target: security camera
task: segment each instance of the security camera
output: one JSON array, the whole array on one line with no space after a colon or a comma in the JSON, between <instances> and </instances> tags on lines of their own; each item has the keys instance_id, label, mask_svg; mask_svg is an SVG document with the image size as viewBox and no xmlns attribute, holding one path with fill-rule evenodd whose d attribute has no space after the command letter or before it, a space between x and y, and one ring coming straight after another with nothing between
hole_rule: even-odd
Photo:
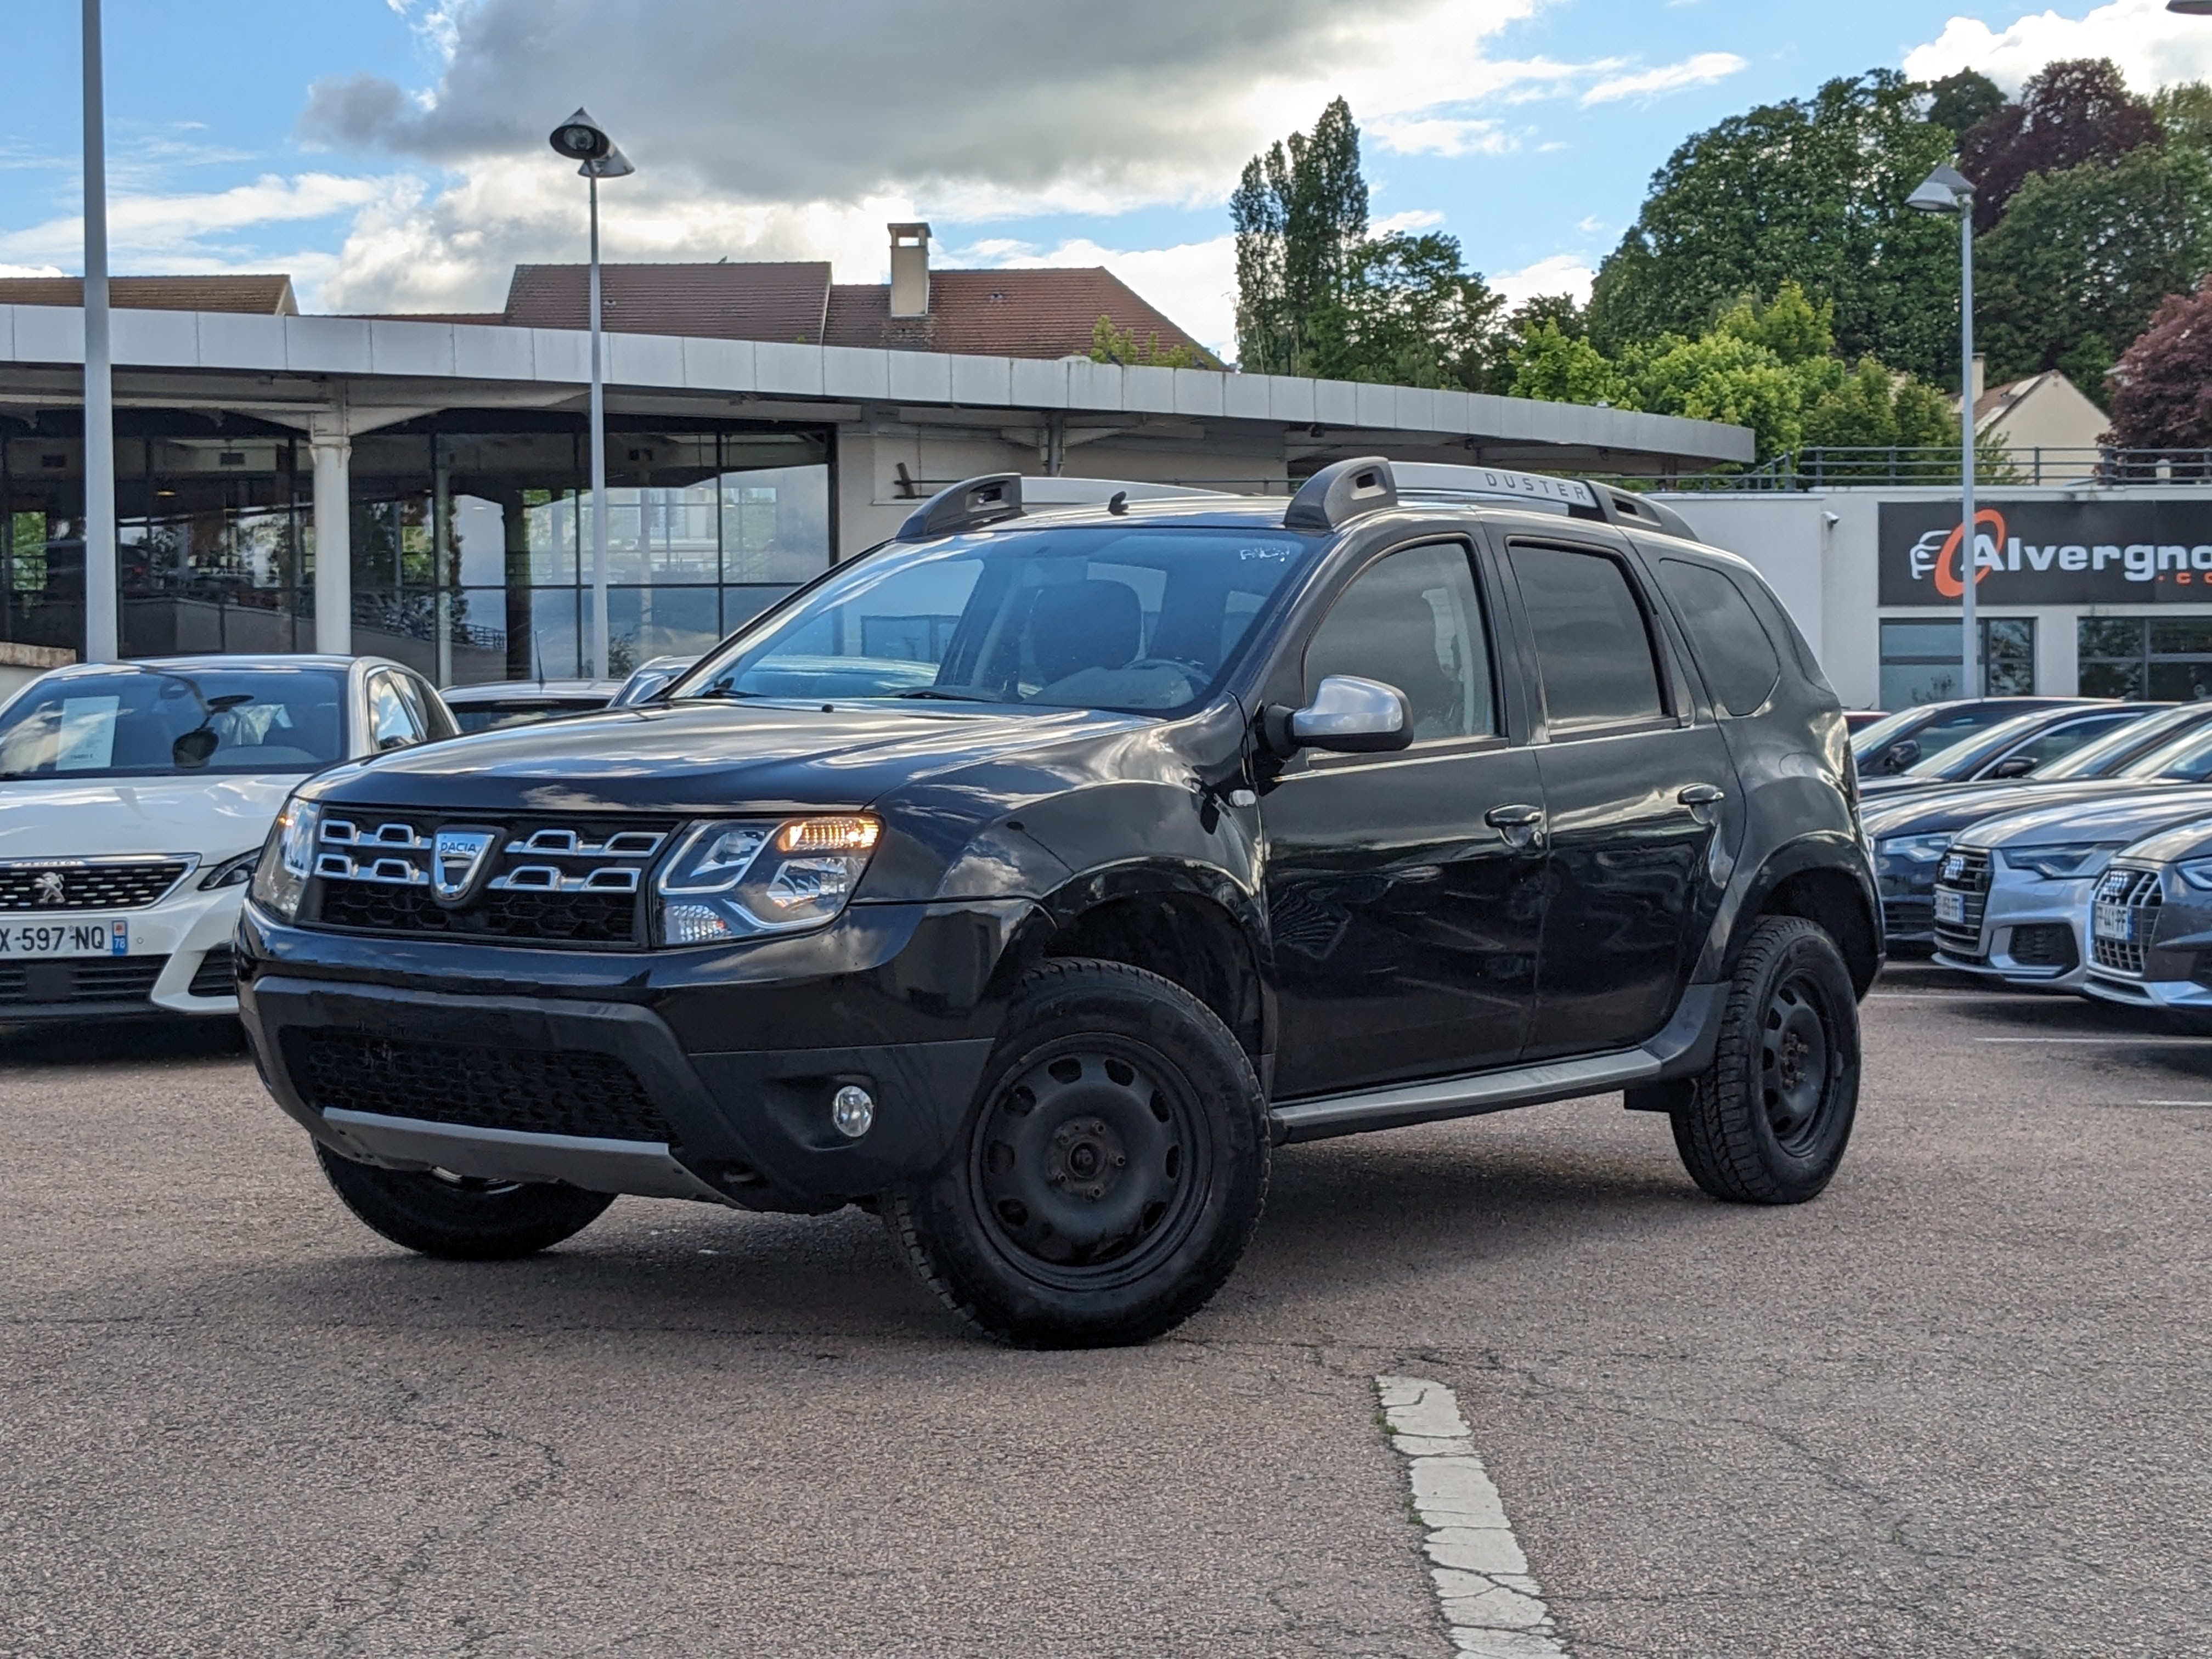
<instances>
[{"instance_id":1,"label":"security camera","mask_svg":"<svg viewBox=\"0 0 2212 1659\"><path fill-rule=\"evenodd\" d=\"M548 140L552 149L565 158L587 164L606 156L613 147L610 137L581 107L573 116L552 131Z\"/></svg>"}]
</instances>

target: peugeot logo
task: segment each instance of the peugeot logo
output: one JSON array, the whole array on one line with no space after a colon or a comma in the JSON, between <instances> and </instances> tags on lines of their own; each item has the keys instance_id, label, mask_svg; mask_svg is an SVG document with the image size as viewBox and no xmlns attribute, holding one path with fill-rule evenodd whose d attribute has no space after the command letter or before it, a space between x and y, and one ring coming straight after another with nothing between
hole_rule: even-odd
<instances>
[{"instance_id":1,"label":"peugeot logo","mask_svg":"<svg viewBox=\"0 0 2212 1659\"><path fill-rule=\"evenodd\" d=\"M43 905L61 905L66 903L67 896L64 875L60 871L49 871L39 874L34 884L35 902Z\"/></svg>"},{"instance_id":2,"label":"peugeot logo","mask_svg":"<svg viewBox=\"0 0 2212 1659\"><path fill-rule=\"evenodd\" d=\"M434 833L430 872L433 894L440 903L449 906L459 905L472 895L477 878L488 864L488 854L498 840L498 832L490 830L442 829Z\"/></svg>"}]
</instances>

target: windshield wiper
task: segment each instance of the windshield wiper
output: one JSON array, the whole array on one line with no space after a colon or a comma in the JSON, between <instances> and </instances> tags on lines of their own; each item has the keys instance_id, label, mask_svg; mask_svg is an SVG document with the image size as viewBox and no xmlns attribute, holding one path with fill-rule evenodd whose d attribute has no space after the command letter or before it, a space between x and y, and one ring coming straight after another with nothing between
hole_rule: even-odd
<instances>
[{"instance_id":1,"label":"windshield wiper","mask_svg":"<svg viewBox=\"0 0 2212 1659\"><path fill-rule=\"evenodd\" d=\"M950 691L934 688L924 688L904 690L890 694L893 698L903 700L935 700L988 702L995 700L978 695Z\"/></svg>"},{"instance_id":2,"label":"windshield wiper","mask_svg":"<svg viewBox=\"0 0 2212 1659\"><path fill-rule=\"evenodd\" d=\"M681 698L670 698L669 702L753 698L760 694L726 686L719 686Z\"/></svg>"}]
</instances>

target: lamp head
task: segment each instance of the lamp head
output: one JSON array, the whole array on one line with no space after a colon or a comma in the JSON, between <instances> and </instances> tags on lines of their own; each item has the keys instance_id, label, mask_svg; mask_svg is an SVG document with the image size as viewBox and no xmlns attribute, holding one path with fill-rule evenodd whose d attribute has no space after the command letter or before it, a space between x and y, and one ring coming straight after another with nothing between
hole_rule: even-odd
<instances>
[{"instance_id":1,"label":"lamp head","mask_svg":"<svg viewBox=\"0 0 2212 1659\"><path fill-rule=\"evenodd\" d=\"M1907 198L1907 206L1923 212L1954 214L1970 210L1975 189L1971 179L1946 164L1936 167Z\"/></svg>"},{"instance_id":2,"label":"lamp head","mask_svg":"<svg viewBox=\"0 0 2212 1659\"><path fill-rule=\"evenodd\" d=\"M2212 0L2167 0L2166 9L2172 13L2194 15L2212 15Z\"/></svg>"},{"instance_id":3,"label":"lamp head","mask_svg":"<svg viewBox=\"0 0 2212 1659\"><path fill-rule=\"evenodd\" d=\"M548 140L555 153L587 166L607 156L614 149L611 139L580 106L571 117L553 130Z\"/></svg>"}]
</instances>

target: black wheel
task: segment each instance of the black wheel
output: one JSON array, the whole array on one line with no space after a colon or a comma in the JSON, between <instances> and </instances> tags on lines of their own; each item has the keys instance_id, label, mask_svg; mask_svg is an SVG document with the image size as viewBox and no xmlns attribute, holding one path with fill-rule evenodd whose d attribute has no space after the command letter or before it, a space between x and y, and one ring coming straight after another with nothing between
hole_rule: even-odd
<instances>
[{"instance_id":1,"label":"black wheel","mask_svg":"<svg viewBox=\"0 0 2212 1659\"><path fill-rule=\"evenodd\" d=\"M495 1182L442 1173L388 1170L347 1159L317 1142L315 1153L331 1185L350 1211L372 1230L402 1247L434 1256L463 1260L501 1260L524 1256L563 1241L587 1226L611 1204L614 1196L553 1183Z\"/></svg>"},{"instance_id":2,"label":"black wheel","mask_svg":"<svg viewBox=\"0 0 2212 1659\"><path fill-rule=\"evenodd\" d=\"M1231 1033L1205 1006L1165 979L1121 963L1075 960L1047 964L1023 985L979 1088L959 1152L938 1178L889 1193L882 1212L894 1240L922 1279L957 1313L994 1337L1029 1346L1087 1346L1139 1343L1173 1328L1200 1307L1229 1276L1256 1225L1266 1193L1269 1152L1266 1106L1248 1057Z\"/></svg>"},{"instance_id":3,"label":"black wheel","mask_svg":"<svg viewBox=\"0 0 2212 1659\"><path fill-rule=\"evenodd\" d=\"M1674 1139L1686 1167L1703 1191L1725 1200L1774 1204L1805 1202L1822 1191L1840 1164L1855 1118L1861 1066L1857 1005L1847 968L1830 936L1811 921L1783 916L1762 921L1752 935L1731 982L1714 1064L1694 1082L1690 1103L1672 1114Z\"/></svg>"}]
</instances>

